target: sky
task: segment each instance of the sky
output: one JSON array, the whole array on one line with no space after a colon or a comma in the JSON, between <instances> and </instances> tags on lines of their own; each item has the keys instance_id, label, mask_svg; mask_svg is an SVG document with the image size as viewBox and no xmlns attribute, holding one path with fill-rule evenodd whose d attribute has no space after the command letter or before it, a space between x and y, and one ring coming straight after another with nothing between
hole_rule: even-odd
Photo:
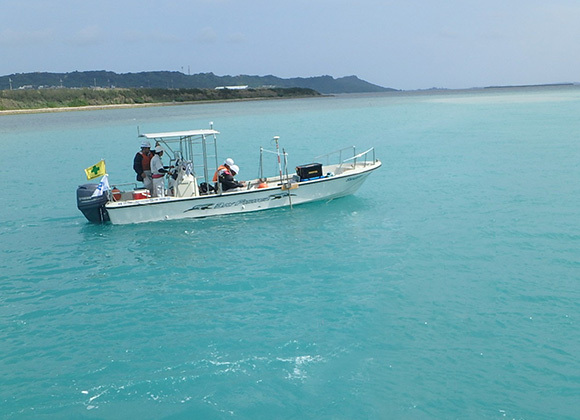
<instances>
[{"instance_id":1,"label":"sky","mask_svg":"<svg viewBox=\"0 0 580 420\"><path fill-rule=\"evenodd\" d=\"M472 87L580 82L580 0L225 0L0 0L0 75L34 72L60 72L103 70L125 73L167 70L190 74L212 72L218 75L273 75L284 78L329 75L335 78L352 75L381 86L407 90L437 88L459 89Z\"/></svg>"}]
</instances>

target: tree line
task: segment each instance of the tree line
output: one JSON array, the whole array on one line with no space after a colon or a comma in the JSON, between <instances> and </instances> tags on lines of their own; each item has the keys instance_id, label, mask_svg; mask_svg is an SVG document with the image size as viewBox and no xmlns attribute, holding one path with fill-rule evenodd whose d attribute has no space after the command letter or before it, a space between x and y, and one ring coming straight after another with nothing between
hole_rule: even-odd
<instances>
[{"instance_id":1,"label":"tree line","mask_svg":"<svg viewBox=\"0 0 580 420\"><path fill-rule=\"evenodd\" d=\"M305 88L271 88L249 89L172 89L150 88L83 88L79 89L57 88L49 89L25 89L0 91L0 110L23 110L28 109L116 105L150 104L161 103L180 103L204 101L256 99L263 98L281 98L319 96L317 91Z\"/></svg>"}]
</instances>

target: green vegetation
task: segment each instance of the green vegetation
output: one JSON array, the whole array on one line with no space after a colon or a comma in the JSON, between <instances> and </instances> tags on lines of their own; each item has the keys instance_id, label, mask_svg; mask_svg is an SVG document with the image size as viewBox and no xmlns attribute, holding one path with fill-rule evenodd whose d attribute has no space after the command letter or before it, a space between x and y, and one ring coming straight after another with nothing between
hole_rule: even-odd
<instances>
[{"instance_id":1,"label":"green vegetation","mask_svg":"<svg viewBox=\"0 0 580 420\"><path fill-rule=\"evenodd\" d=\"M149 88L122 89L118 88L111 89L93 88L72 89L62 88L53 88L49 89L25 89L0 91L0 110L25 110L47 108L65 108L89 106L148 104L173 103L185 103L201 101L232 100L237 100L267 98L282 98L316 96L321 94L311 89L301 88L271 88L249 89L171 89Z\"/></svg>"},{"instance_id":2,"label":"green vegetation","mask_svg":"<svg viewBox=\"0 0 580 420\"><path fill-rule=\"evenodd\" d=\"M27 73L22 73L0 76L0 90L6 90L24 88L148 88L175 89L213 89L219 86L237 86L242 85L257 89L273 87L278 88L290 88L294 87L312 89L324 94L377 92L392 91L393 89L386 88L369 83L354 76L335 78L328 76L283 79L272 75L264 76L247 75L229 76L219 76L212 73L202 73L189 75L181 72L169 71L156 71L118 74L110 71L77 71L66 73L49 73L45 72Z\"/></svg>"}]
</instances>

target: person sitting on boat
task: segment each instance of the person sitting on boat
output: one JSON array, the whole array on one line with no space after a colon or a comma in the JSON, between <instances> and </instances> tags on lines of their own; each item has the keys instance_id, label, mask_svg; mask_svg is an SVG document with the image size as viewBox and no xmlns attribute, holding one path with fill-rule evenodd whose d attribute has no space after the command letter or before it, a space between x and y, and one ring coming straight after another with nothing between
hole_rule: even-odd
<instances>
[{"instance_id":1,"label":"person sitting on boat","mask_svg":"<svg viewBox=\"0 0 580 420\"><path fill-rule=\"evenodd\" d=\"M224 192L230 190L245 186L245 183L243 182L236 181L234 177L239 173L239 167L236 165L231 165L229 171L224 171L219 177L219 181Z\"/></svg>"},{"instance_id":2,"label":"person sitting on boat","mask_svg":"<svg viewBox=\"0 0 580 420\"><path fill-rule=\"evenodd\" d=\"M212 181L214 182L214 183L218 181L219 176L226 171L229 171L232 165L234 165L234 160L231 158L227 158L222 165L220 165L214 174Z\"/></svg>"},{"instance_id":3,"label":"person sitting on boat","mask_svg":"<svg viewBox=\"0 0 580 420\"><path fill-rule=\"evenodd\" d=\"M165 193L164 176L169 172L170 166L164 166L161 159L165 150L159 145L155 149L155 154L151 160L152 186L152 197L164 197Z\"/></svg>"},{"instance_id":4,"label":"person sitting on boat","mask_svg":"<svg viewBox=\"0 0 580 420\"><path fill-rule=\"evenodd\" d=\"M137 181L143 182L145 188L152 192L152 182L150 164L153 154L150 149L151 146L149 141L143 141L141 144L141 150L137 152L134 158L133 167L137 175L136 176Z\"/></svg>"}]
</instances>

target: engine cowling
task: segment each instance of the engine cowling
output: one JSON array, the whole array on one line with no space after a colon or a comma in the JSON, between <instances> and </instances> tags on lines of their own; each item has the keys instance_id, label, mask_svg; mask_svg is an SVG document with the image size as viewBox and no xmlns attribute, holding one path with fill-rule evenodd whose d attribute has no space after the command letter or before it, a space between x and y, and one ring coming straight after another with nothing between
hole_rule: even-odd
<instances>
[{"instance_id":1,"label":"engine cowling","mask_svg":"<svg viewBox=\"0 0 580 420\"><path fill-rule=\"evenodd\" d=\"M105 206L108 200L107 194L99 195L101 196L92 197L93 192L97 189L98 184L83 184L78 187L76 192L77 198L77 206L78 208L90 222L99 224L104 223L109 221L109 216Z\"/></svg>"}]
</instances>

